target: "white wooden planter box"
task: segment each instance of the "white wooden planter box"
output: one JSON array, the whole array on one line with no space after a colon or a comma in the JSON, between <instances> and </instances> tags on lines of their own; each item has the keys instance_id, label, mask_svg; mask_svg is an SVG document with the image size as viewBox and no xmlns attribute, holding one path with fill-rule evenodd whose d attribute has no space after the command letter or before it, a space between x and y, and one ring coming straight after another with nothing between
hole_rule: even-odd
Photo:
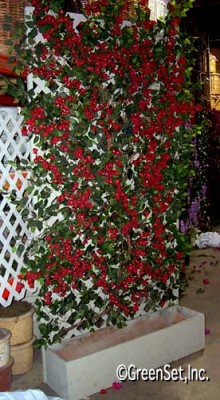
<instances>
[{"instance_id":1,"label":"white wooden planter box","mask_svg":"<svg viewBox=\"0 0 220 400\"><path fill-rule=\"evenodd\" d=\"M128 326L120 330L114 327L105 328L93 333L88 333L72 339L67 340L60 344L43 351L43 362L44 380L58 395L67 400L78 400L97 392L102 388L109 388L114 381L118 381L116 371L118 365L123 364L127 366L133 364L138 368L150 369L159 367L205 348L205 322L204 315L187 308L178 306L173 306L129 321Z\"/></svg>"}]
</instances>

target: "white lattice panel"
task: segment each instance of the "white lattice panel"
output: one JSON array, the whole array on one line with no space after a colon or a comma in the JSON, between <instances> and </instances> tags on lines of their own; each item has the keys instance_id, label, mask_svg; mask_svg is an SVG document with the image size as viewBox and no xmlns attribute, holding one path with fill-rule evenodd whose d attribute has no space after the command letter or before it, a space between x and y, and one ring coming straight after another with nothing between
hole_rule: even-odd
<instances>
[{"instance_id":1,"label":"white lattice panel","mask_svg":"<svg viewBox=\"0 0 220 400\"><path fill-rule=\"evenodd\" d=\"M20 130L22 119L16 107L0 107L0 303L4 306L10 305L13 298L19 299L24 296L25 288L19 294L16 290L16 286L18 282L18 275L23 265L23 261L18 252L14 250L16 240L16 236L21 236L24 243L26 243L27 239L30 235L27 228L26 221L16 209L16 207L8 196L11 195L19 197L25 196L25 191L27 187L27 179L28 175L27 171L17 171L7 162L14 161L18 162L23 158L30 159L31 145L21 134Z\"/></svg>"}]
</instances>

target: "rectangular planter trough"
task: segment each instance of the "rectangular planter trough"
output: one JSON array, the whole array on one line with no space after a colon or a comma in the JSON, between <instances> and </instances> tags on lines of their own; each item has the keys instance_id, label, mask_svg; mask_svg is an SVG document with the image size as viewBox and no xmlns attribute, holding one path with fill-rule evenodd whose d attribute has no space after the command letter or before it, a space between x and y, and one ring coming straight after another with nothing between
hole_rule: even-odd
<instances>
[{"instance_id":1,"label":"rectangular planter trough","mask_svg":"<svg viewBox=\"0 0 220 400\"><path fill-rule=\"evenodd\" d=\"M133 364L138 368L143 368L147 369L160 367L205 348L205 320L203 314L178 305L142 316L130 321L126 327L122 329L111 327L104 328L94 333L88 333L65 341L61 344L43 350L43 361L44 381L65 400L78 400L97 392L102 388L109 388L114 381L118 381L116 371L118 365L123 364L127 366Z\"/></svg>"}]
</instances>

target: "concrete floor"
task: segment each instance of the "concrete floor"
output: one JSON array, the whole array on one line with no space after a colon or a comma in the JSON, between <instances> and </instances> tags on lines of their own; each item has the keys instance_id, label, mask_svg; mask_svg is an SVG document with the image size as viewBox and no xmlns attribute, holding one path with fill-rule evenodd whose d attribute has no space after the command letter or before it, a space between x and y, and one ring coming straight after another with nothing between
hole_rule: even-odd
<instances>
[{"instance_id":1,"label":"concrete floor","mask_svg":"<svg viewBox=\"0 0 220 400\"><path fill-rule=\"evenodd\" d=\"M114 388L107 389L105 394L98 393L90 397L91 400L148 400L162 400L166 399L173 400L205 400L209 399L216 400L220 400L220 291L220 249L208 248L209 249L195 250L191 254L189 267L187 267L188 285L180 301L180 305L185 306L205 314L206 322L206 346L204 351L192 355L176 362L171 364L173 368L179 368L180 366L186 371L189 366L197 369L202 368L206 370L209 381L201 382L191 382L187 384L180 381L149 382L143 381L122 383L121 387L118 391ZM34 362L32 371L26 374L19 376L13 376L11 390L25 390L29 388L39 388L46 394L50 396L56 395L53 390L43 383L41 356L41 352L36 350L34 356Z\"/></svg>"}]
</instances>

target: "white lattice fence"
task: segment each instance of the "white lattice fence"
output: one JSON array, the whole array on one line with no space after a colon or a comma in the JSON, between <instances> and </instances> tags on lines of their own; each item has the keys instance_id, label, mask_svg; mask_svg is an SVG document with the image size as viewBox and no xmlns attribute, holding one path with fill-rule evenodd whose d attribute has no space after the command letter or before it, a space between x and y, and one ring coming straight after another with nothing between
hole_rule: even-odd
<instances>
[{"instance_id":1,"label":"white lattice fence","mask_svg":"<svg viewBox=\"0 0 220 400\"><path fill-rule=\"evenodd\" d=\"M18 253L14 248L17 236L20 236L25 244L30 234L28 231L26 222L17 209L10 197L11 195L18 197L25 196L25 191L27 187L27 179L28 175L27 171L17 171L8 163L11 161L19 162L22 158L30 159L31 146L30 142L26 142L25 138L21 134L20 129L22 121L22 117L20 116L16 107L0 107L0 304L4 306L10 305L13 298L19 299L24 296L25 288L19 294L16 289L18 281L18 275L24 262Z\"/></svg>"}]
</instances>

